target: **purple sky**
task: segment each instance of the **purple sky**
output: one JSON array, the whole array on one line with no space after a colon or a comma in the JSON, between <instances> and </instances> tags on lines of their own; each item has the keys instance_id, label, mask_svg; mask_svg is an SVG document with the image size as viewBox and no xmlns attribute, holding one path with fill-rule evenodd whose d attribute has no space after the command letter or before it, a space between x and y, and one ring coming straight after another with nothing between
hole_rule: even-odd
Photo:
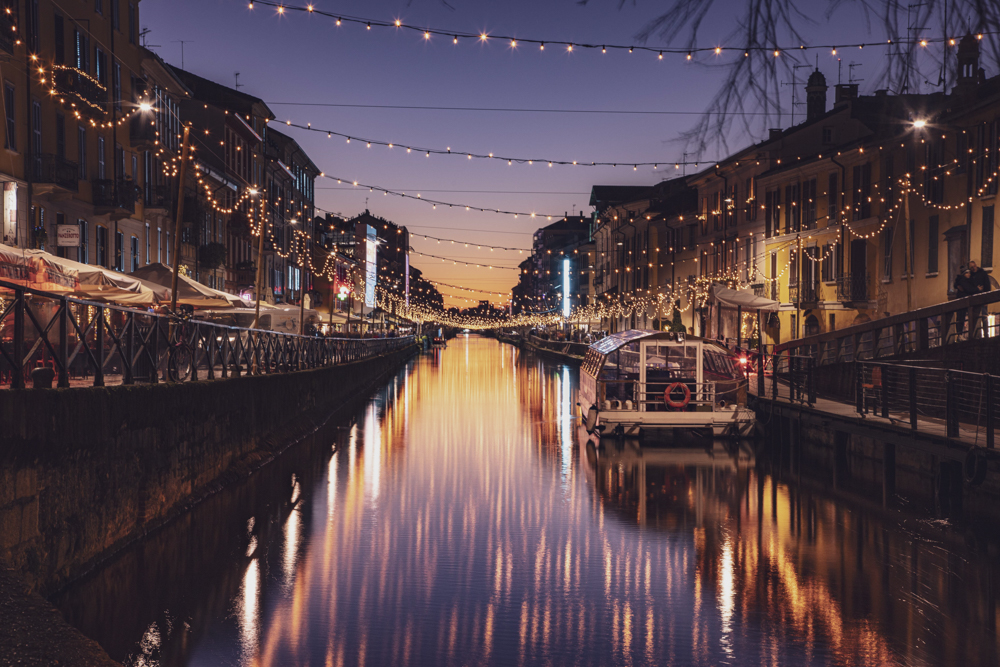
<instances>
[{"instance_id":1,"label":"purple sky","mask_svg":"<svg viewBox=\"0 0 1000 667\"><path fill-rule=\"evenodd\" d=\"M425 42L419 34L347 24L337 28L331 19L295 13L279 17L274 9L259 5L251 12L243 0L145 0L141 5L141 26L151 28L147 43L168 62L181 65L181 40L187 40L184 65L191 71L231 86L238 70L242 89L267 101L278 118L359 136L421 146L554 159L670 163L681 159L682 145L670 141L697 119L695 115L633 115L443 111L292 106L279 103L319 103L588 110L701 111L716 91L721 72L671 56L659 61L655 54L566 50L524 45L514 50L496 40L486 45L437 37ZM282 127L299 142L325 173L456 203L560 215L587 207L592 184L651 184L680 173L670 169L531 166L406 153ZM513 34L523 38L630 44L645 23L668 5L665 1L642 0L619 7L618 0L593 0L585 7L572 0L451 0L452 10L435 0L313 1L317 9L378 20L392 20L448 30ZM447 209L345 187L321 178L317 183L317 207L351 217L367 208L418 233L505 246L530 247L532 232L546 220ZM456 266L416 255L410 260L431 279L486 290L507 291L516 281L516 271ZM884 38L880 31L857 31L857 13L847 9L827 24L821 15L804 36L817 41ZM414 238L414 250L513 267L525 256L514 252L481 251ZM721 42L730 30L742 0L715 1L719 21L704 29L702 43ZM867 64L856 75L865 79L886 56L884 48L844 55L844 78L848 57ZM821 54L820 65L832 87L837 77L836 57ZM783 87L783 106L790 107L790 87ZM801 9L826 6L813 0L801 3ZM467 305L451 298L449 305Z\"/></svg>"}]
</instances>

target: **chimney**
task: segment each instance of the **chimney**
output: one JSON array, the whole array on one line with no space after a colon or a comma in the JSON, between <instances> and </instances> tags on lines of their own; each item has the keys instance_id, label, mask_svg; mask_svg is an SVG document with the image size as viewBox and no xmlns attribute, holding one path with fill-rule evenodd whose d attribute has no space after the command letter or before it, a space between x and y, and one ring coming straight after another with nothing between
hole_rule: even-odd
<instances>
[{"instance_id":1,"label":"chimney","mask_svg":"<svg viewBox=\"0 0 1000 667\"><path fill-rule=\"evenodd\" d=\"M770 128L769 131L769 141L772 141L781 138L782 133L782 129L778 128Z\"/></svg>"},{"instance_id":2,"label":"chimney","mask_svg":"<svg viewBox=\"0 0 1000 667\"><path fill-rule=\"evenodd\" d=\"M838 106L845 103L855 100L858 96L858 84L854 83L849 83L847 84L837 84L835 87L835 101L834 106Z\"/></svg>"},{"instance_id":3,"label":"chimney","mask_svg":"<svg viewBox=\"0 0 1000 667\"><path fill-rule=\"evenodd\" d=\"M807 121L812 121L822 116L826 111L826 98L828 87L824 76L817 68L810 76L807 82L806 88L807 100Z\"/></svg>"}]
</instances>

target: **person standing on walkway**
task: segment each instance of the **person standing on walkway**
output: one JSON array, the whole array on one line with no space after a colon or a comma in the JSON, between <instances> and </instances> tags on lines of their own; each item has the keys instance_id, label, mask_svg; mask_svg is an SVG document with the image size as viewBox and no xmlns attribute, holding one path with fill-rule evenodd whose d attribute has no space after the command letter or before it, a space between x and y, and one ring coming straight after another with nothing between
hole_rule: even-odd
<instances>
[{"instance_id":1,"label":"person standing on walkway","mask_svg":"<svg viewBox=\"0 0 1000 667\"><path fill-rule=\"evenodd\" d=\"M970 268L964 267L956 277L953 286L957 300L958 299L969 297L977 293L977 286L973 280ZM964 334L967 314L967 309L963 308L956 313L956 336L960 336Z\"/></svg>"},{"instance_id":2,"label":"person standing on walkway","mask_svg":"<svg viewBox=\"0 0 1000 667\"><path fill-rule=\"evenodd\" d=\"M971 279L975 288L975 294L985 293L991 291L992 287L990 276L986 272L979 268L975 261L969 261L969 267L971 274ZM975 321L970 323L970 336L982 337L986 326L986 306L984 305L975 309Z\"/></svg>"}]
</instances>

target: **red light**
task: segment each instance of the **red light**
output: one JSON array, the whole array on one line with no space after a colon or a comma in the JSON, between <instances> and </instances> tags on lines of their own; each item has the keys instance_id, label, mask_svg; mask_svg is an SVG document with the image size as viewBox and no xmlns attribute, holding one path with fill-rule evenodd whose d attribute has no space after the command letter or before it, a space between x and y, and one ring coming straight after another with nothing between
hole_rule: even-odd
<instances>
[{"instance_id":1,"label":"red light","mask_svg":"<svg viewBox=\"0 0 1000 667\"><path fill-rule=\"evenodd\" d=\"M748 361L747 357L742 355L739 359L739 363L744 366L747 365Z\"/></svg>"}]
</instances>

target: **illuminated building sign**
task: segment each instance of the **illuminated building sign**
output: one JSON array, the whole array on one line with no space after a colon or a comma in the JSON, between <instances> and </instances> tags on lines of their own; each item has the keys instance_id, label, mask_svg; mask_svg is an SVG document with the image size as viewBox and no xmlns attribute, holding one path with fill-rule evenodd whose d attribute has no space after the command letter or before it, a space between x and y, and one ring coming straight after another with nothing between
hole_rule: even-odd
<instances>
[{"instance_id":1,"label":"illuminated building sign","mask_svg":"<svg viewBox=\"0 0 1000 667\"><path fill-rule=\"evenodd\" d=\"M371 225L366 225L365 248L365 306L369 308L375 308L375 293L377 277L377 241L376 230Z\"/></svg>"},{"instance_id":2,"label":"illuminated building sign","mask_svg":"<svg viewBox=\"0 0 1000 667\"><path fill-rule=\"evenodd\" d=\"M563 317L568 318L570 314L570 265L571 263L569 258L565 258L563 262Z\"/></svg>"}]
</instances>

